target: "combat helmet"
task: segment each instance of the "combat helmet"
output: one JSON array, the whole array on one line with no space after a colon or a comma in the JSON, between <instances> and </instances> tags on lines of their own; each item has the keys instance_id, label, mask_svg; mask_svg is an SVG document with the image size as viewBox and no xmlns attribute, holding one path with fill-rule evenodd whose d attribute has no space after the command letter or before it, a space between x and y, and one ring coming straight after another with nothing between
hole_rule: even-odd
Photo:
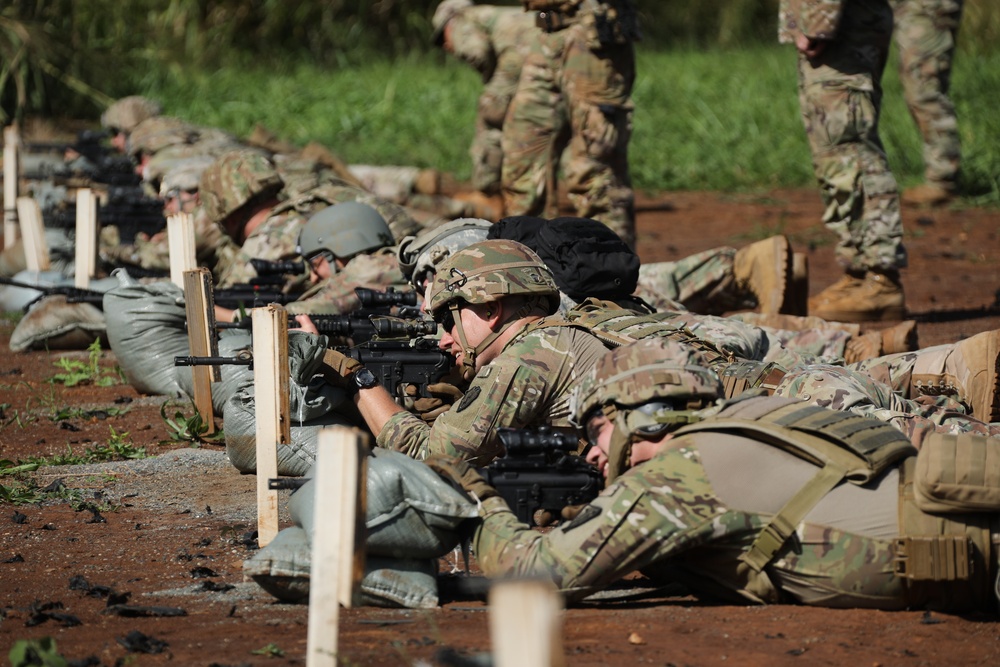
<instances>
[{"instance_id":1,"label":"combat helmet","mask_svg":"<svg viewBox=\"0 0 1000 667\"><path fill-rule=\"evenodd\" d=\"M198 128L176 117L162 116L147 119L140 123L132 130L127 142L127 151L130 156L137 158L143 153L155 154L167 147L182 144L189 144L198 138Z\"/></svg>"},{"instance_id":2,"label":"combat helmet","mask_svg":"<svg viewBox=\"0 0 1000 667\"><path fill-rule=\"evenodd\" d=\"M283 186L282 180L271 161L260 152L252 149L240 148L222 154L202 172L199 184L199 193L206 213L210 221L221 224L226 218L256 198L276 194Z\"/></svg>"},{"instance_id":3,"label":"combat helmet","mask_svg":"<svg viewBox=\"0 0 1000 667\"><path fill-rule=\"evenodd\" d=\"M322 254L345 259L360 253L367 252L392 245L394 241L390 228L380 213L371 206L358 202L343 202L322 209L311 215L299 234L297 251L305 260L310 260Z\"/></svg>"},{"instance_id":4,"label":"combat helmet","mask_svg":"<svg viewBox=\"0 0 1000 667\"><path fill-rule=\"evenodd\" d=\"M433 29L432 38L433 43L439 46L442 44L444 37L444 30L448 22L463 10L474 5L471 0L443 0L437 7L431 21Z\"/></svg>"},{"instance_id":5,"label":"combat helmet","mask_svg":"<svg viewBox=\"0 0 1000 667\"><path fill-rule=\"evenodd\" d=\"M407 236L400 243L397 250L397 257L401 271L406 279L418 290L422 290L436 272L436 267L452 255L472 244L486 239L491 222L480 218L460 218L427 230L415 236Z\"/></svg>"},{"instance_id":6,"label":"combat helmet","mask_svg":"<svg viewBox=\"0 0 1000 667\"><path fill-rule=\"evenodd\" d=\"M585 377L574 394L571 407L575 421L582 429L599 412L615 425L608 453L608 482L628 469L632 444L639 439L655 439L676 428L702 419L705 411L723 397L722 384L715 372L707 368L708 360L701 351L672 340L658 337L638 341L612 350L602 357Z\"/></svg>"},{"instance_id":7,"label":"combat helmet","mask_svg":"<svg viewBox=\"0 0 1000 667\"><path fill-rule=\"evenodd\" d=\"M474 374L476 357L510 326L540 305L549 314L558 309L559 293L550 271L539 257L526 246L515 241L501 240L488 240L475 243L457 252L441 264L427 290L424 307L448 330L452 319L457 330L456 340L462 348L464 373L469 378ZM493 303L509 296L534 297L529 299L478 345L474 347L468 343L459 313L463 304Z\"/></svg>"},{"instance_id":8,"label":"combat helmet","mask_svg":"<svg viewBox=\"0 0 1000 667\"><path fill-rule=\"evenodd\" d=\"M129 133L144 120L162 114L162 109L159 103L141 96L130 96L119 99L109 106L101 116L101 125L106 128L117 130Z\"/></svg>"}]
</instances>

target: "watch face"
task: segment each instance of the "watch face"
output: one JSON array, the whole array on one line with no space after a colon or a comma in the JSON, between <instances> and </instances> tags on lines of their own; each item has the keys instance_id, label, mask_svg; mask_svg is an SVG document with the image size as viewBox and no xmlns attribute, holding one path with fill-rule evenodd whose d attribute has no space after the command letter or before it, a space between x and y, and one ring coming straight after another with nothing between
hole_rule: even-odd
<instances>
[{"instance_id":1,"label":"watch face","mask_svg":"<svg viewBox=\"0 0 1000 667\"><path fill-rule=\"evenodd\" d=\"M355 382L359 388L370 388L376 386L379 382L372 371L366 368L363 368L355 373Z\"/></svg>"}]
</instances>

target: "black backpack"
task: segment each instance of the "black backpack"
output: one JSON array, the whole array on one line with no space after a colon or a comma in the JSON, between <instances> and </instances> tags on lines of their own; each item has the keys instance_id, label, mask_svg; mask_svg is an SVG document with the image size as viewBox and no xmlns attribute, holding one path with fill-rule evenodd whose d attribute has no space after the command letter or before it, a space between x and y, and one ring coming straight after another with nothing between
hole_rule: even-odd
<instances>
[{"instance_id":1,"label":"black backpack","mask_svg":"<svg viewBox=\"0 0 1000 667\"><path fill-rule=\"evenodd\" d=\"M491 226L488 233L488 239L502 239L520 242L535 251L551 271L559 289L577 302L590 297L611 300L624 299L634 292L638 282L640 259L622 240L618 235L605 225L593 219L570 217L561 217L548 220L531 216L515 216L505 218Z\"/></svg>"}]
</instances>

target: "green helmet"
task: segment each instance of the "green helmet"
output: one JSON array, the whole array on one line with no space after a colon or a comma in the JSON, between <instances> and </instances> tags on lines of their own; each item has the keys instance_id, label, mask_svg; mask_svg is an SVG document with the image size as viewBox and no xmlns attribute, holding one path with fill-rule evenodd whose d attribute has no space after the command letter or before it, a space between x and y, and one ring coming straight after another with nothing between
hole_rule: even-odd
<instances>
[{"instance_id":1,"label":"green helmet","mask_svg":"<svg viewBox=\"0 0 1000 667\"><path fill-rule=\"evenodd\" d=\"M127 149L130 156L137 157L144 153L154 154L170 146L181 144L188 144L198 138L198 128L175 117L162 116L147 119L135 126L128 138Z\"/></svg>"},{"instance_id":2,"label":"green helmet","mask_svg":"<svg viewBox=\"0 0 1000 667\"><path fill-rule=\"evenodd\" d=\"M157 116L163 112L159 103L141 96L129 96L120 99L109 106L101 116L101 123L103 127L122 131L127 133L131 131L143 121L149 118Z\"/></svg>"},{"instance_id":3,"label":"green helmet","mask_svg":"<svg viewBox=\"0 0 1000 667\"><path fill-rule=\"evenodd\" d=\"M206 214L211 222L222 223L226 218L258 196L278 193L282 187L283 183L274 166L265 155L254 149L240 148L224 153L203 171L199 183L199 192Z\"/></svg>"},{"instance_id":4,"label":"green helmet","mask_svg":"<svg viewBox=\"0 0 1000 667\"><path fill-rule=\"evenodd\" d=\"M327 252L338 258L348 258L358 254L393 245L394 241L390 228L379 212L370 206L357 202L343 202L322 209L311 215L301 231L298 240L298 253L308 260L323 252Z\"/></svg>"},{"instance_id":5,"label":"green helmet","mask_svg":"<svg viewBox=\"0 0 1000 667\"><path fill-rule=\"evenodd\" d=\"M416 236L407 236L400 242L397 252L397 258L403 275L418 289L436 273L436 267L452 255L475 242L486 240L489 227L493 224L487 220L476 218L460 218L424 231Z\"/></svg>"},{"instance_id":6,"label":"green helmet","mask_svg":"<svg viewBox=\"0 0 1000 667\"><path fill-rule=\"evenodd\" d=\"M431 21L433 29L432 38L434 44L439 45L442 43L444 30L448 22L463 10L474 5L470 0L443 0L436 9Z\"/></svg>"},{"instance_id":7,"label":"green helmet","mask_svg":"<svg viewBox=\"0 0 1000 667\"><path fill-rule=\"evenodd\" d=\"M582 427L599 411L616 426L609 451L608 478L609 482L628 468L632 442L638 439L655 439L669 431L702 418L701 412L723 397L722 384L717 374L707 368L708 360L701 351L666 338L649 338L614 349L603 356L585 377L574 394L572 409L576 423Z\"/></svg>"}]
</instances>

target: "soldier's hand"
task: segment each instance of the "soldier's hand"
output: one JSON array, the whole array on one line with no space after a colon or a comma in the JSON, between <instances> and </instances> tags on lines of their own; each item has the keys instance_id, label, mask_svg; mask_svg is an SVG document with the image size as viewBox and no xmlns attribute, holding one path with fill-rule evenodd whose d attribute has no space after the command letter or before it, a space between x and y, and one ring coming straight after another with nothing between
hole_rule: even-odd
<instances>
[{"instance_id":1,"label":"soldier's hand","mask_svg":"<svg viewBox=\"0 0 1000 667\"><path fill-rule=\"evenodd\" d=\"M363 366L360 362L333 349L327 349L324 354L319 368L319 372L329 384L342 387L350 386L351 378L355 372Z\"/></svg>"},{"instance_id":2,"label":"soldier's hand","mask_svg":"<svg viewBox=\"0 0 1000 667\"><path fill-rule=\"evenodd\" d=\"M488 498L498 496L496 489L489 485L480 473L467 462L461 459L441 454L436 454L427 458L424 462L441 477L455 486L466 491L475 499L482 501Z\"/></svg>"},{"instance_id":3,"label":"soldier's hand","mask_svg":"<svg viewBox=\"0 0 1000 667\"><path fill-rule=\"evenodd\" d=\"M426 422L431 423L439 416L450 409L453 403L461 398L463 394L462 390L454 385L446 382L440 382L427 385L426 389L429 396L419 396L419 386L410 384L403 389L407 397L406 404L407 408Z\"/></svg>"}]
</instances>

